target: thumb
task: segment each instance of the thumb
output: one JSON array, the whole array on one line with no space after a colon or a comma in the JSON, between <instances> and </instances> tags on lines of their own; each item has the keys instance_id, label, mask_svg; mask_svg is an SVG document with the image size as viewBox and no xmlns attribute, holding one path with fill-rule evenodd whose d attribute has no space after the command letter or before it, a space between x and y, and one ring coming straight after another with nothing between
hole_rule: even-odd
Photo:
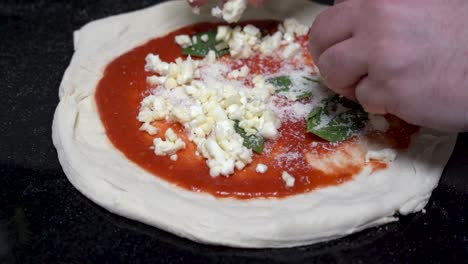
<instances>
[{"instance_id":1,"label":"thumb","mask_svg":"<svg viewBox=\"0 0 468 264\"><path fill-rule=\"evenodd\" d=\"M366 76L358 83L355 89L355 96L356 100L360 103L367 112L374 114L387 114L386 105L385 106L387 97L383 89L379 89L379 88L370 78Z\"/></svg>"}]
</instances>

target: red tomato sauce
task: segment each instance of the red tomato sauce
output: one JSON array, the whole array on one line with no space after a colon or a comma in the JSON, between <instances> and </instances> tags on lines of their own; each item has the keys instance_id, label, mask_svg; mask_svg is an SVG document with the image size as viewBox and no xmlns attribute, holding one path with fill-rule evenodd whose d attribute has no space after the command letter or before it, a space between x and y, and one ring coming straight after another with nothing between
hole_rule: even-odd
<instances>
[{"instance_id":1,"label":"red tomato sauce","mask_svg":"<svg viewBox=\"0 0 468 264\"><path fill-rule=\"evenodd\" d=\"M303 154L306 151L312 151L311 142L324 142L319 138L307 132L305 121L297 122L283 122L280 131L282 136L277 141L266 141L265 152L261 155L254 154L253 162L244 169L228 177L221 176L214 178L209 175L209 169L203 157L195 155L196 146L188 140L181 124L156 122L160 131L157 136L161 136L167 127L171 127L186 143L187 147L177 153L179 160L173 161L167 156L156 156L151 148L154 137L138 130L141 124L137 119L141 100L150 93L150 87L146 82L146 77L152 74L144 72L145 58L148 53L159 54L163 61L172 61L181 56L181 49L174 41L174 37L181 34L192 34L216 28L217 24L201 23L179 29L167 35L150 41L120 56L107 66L97 88L95 98L101 120L104 125L108 137L114 146L130 160L154 175L187 190L208 193L217 197L228 197L242 199L262 197L282 197L307 192L315 189L345 182L361 171L362 167L353 167L330 174L325 174L308 166ZM240 66L244 63L249 66L252 74L261 74L265 71L275 72L281 64L281 59L254 57L236 64ZM418 129L399 120L400 124L399 129L390 129L389 134L399 148L407 148L410 136ZM278 153L286 152L302 153L302 158L292 164L277 161ZM274 21L256 21L252 24L268 32L276 29L278 24ZM295 177L294 187L288 188L280 176L284 170ZM268 166L267 172L263 174L255 172L257 163L262 163ZM386 168L384 163L372 162L374 170ZM307 45L308 38L301 39L303 45ZM306 58L308 62L312 63L312 58ZM324 151L318 147L315 151Z\"/></svg>"}]
</instances>

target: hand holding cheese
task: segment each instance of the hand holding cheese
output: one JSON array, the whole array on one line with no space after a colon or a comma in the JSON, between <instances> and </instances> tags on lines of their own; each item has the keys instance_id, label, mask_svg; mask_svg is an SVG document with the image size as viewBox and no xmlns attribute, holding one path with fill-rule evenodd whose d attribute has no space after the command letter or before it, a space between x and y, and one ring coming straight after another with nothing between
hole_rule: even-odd
<instances>
[{"instance_id":1,"label":"hand holding cheese","mask_svg":"<svg viewBox=\"0 0 468 264\"><path fill-rule=\"evenodd\" d=\"M341 1L318 16L311 29L311 51L328 86L335 91L360 102L367 111L374 113L390 113L414 124L447 130L468 131L468 116L466 112L468 101L468 77L467 48L468 34L465 29L468 2L461 0L447 1L433 0L421 1L350 0Z\"/></svg>"}]
</instances>

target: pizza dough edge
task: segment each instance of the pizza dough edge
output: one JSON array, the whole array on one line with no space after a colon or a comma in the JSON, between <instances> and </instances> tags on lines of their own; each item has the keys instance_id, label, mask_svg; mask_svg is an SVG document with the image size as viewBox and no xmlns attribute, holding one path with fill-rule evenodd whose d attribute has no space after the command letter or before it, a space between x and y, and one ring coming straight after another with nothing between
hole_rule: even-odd
<instances>
[{"instance_id":1,"label":"pizza dough edge","mask_svg":"<svg viewBox=\"0 0 468 264\"><path fill-rule=\"evenodd\" d=\"M196 16L191 14L184 1L170 1L153 7L92 22L75 33L75 53L62 81L59 92L61 99L54 116L53 129L53 140L64 171L71 183L82 193L97 204L112 212L165 230L187 238L205 243L254 248L299 246L337 238L370 227L396 220L393 216L396 212L406 214L423 210L455 145L456 134L449 134L423 129L414 136L409 151L398 154L397 159L387 170L376 173L369 177L369 171L365 171L354 180L341 185L320 189L309 193L283 199L259 199L248 201L228 199L217 199L209 195L183 190L152 175L126 159L107 139L94 104L94 90L105 66L117 56L155 37L157 33L163 34L184 25L213 19L208 16ZM287 4L279 0L267 1L267 12L251 11L245 15L249 18L287 17L292 16L305 23L326 7L303 0Z\"/></svg>"}]
</instances>

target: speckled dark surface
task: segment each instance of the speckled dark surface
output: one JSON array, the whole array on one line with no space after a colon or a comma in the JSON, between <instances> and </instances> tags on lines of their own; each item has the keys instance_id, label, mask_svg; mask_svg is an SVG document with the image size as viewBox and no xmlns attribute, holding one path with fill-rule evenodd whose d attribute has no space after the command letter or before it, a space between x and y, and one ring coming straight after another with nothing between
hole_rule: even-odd
<instances>
[{"instance_id":1,"label":"speckled dark surface","mask_svg":"<svg viewBox=\"0 0 468 264\"><path fill-rule=\"evenodd\" d=\"M0 231L0 263L370 263L468 263L468 134L461 135L454 153L444 173L440 185L435 191L425 214L418 214L402 217L399 222L361 232L343 239L306 247L278 250L244 250L200 245L148 226L116 216L95 205L75 190L63 174L51 141L51 124L55 107L58 102L57 91L63 73L72 55L72 31L92 20L115 14L148 6L160 1L140 0L0 0Z\"/></svg>"}]
</instances>

